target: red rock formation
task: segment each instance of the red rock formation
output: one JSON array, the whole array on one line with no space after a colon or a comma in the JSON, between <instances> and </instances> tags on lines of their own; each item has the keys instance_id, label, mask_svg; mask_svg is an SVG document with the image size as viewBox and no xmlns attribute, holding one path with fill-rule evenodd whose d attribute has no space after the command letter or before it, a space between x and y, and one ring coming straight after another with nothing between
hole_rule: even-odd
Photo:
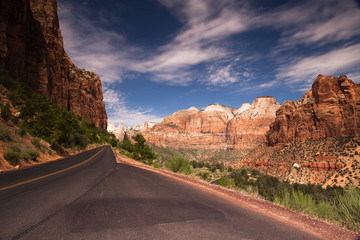
<instances>
[{"instance_id":1,"label":"red rock formation","mask_svg":"<svg viewBox=\"0 0 360 240\"><path fill-rule=\"evenodd\" d=\"M269 133L267 135L267 140L268 144L273 145L280 143L284 143L295 140L300 141L308 139L318 139L328 137L339 137L360 136L360 85L353 82L343 75L338 78L331 76L326 76L319 75L312 86L312 90L308 91L301 100L284 103L282 107L277 111L275 122L271 125Z\"/></svg>"},{"instance_id":2,"label":"red rock formation","mask_svg":"<svg viewBox=\"0 0 360 240\"><path fill-rule=\"evenodd\" d=\"M187 110L181 110L165 118L162 123L155 126L144 133L146 140L158 146L166 147L192 149L247 149L254 148L260 144L265 142L265 135L269 128L270 123L274 120L276 111L280 106L273 97L261 97L254 100L253 105L245 104L238 109L235 109L217 104L210 105L202 111L193 107Z\"/></svg>"},{"instance_id":3,"label":"red rock formation","mask_svg":"<svg viewBox=\"0 0 360 240\"><path fill-rule=\"evenodd\" d=\"M313 170L320 171L332 171L343 168L346 166L342 163L338 162L303 162L305 163L301 163L300 166L303 167L309 168Z\"/></svg>"},{"instance_id":4,"label":"red rock formation","mask_svg":"<svg viewBox=\"0 0 360 240\"><path fill-rule=\"evenodd\" d=\"M200 111L194 108L179 111L169 116L165 117L161 124L156 125L144 134L147 142L152 143L158 146L175 148L214 149L223 149L227 147L226 138L226 126L230 116L224 111L211 110L212 106L211 104L206 110ZM227 108L216 104L217 107L225 109Z\"/></svg>"},{"instance_id":5,"label":"red rock formation","mask_svg":"<svg viewBox=\"0 0 360 240\"><path fill-rule=\"evenodd\" d=\"M37 92L46 95L60 106L73 112L95 123L96 126L105 129L107 125L107 117L103 101L101 82L99 76L92 72L88 72L74 66L64 50L63 45L63 40L61 35L57 13L57 5L56 0L6 0L0 2L0 65L5 66L14 77L22 79Z\"/></svg>"},{"instance_id":6,"label":"red rock formation","mask_svg":"<svg viewBox=\"0 0 360 240\"><path fill-rule=\"evenodd\" d=\"M233 148L240 149L247 149L254 148L265 142L266 138L266 133L269 129L270 124L274 121L276 115L276 111L280 108L280 104L272 97L260 97L255 99L253 103L249 109L240 114L229 121L227 128L227 142L229 146L233 146Z\"/></svg>"}]
</instances>

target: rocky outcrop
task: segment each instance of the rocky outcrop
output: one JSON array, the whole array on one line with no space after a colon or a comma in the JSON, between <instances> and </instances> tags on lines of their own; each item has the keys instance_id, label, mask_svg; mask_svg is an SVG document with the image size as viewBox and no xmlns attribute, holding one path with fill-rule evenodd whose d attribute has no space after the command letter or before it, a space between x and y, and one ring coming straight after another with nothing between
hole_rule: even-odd
<instances>
[{"instance_id":1,"label":"rocky outcrop","mask_svg":"<svg viewBox=\"0 0 360 240\"><path fill-rule=\"evenodd\" d=\"M10 73L13 77L22 79L25 82L37 92L47 96L53 101L63 108L70 110L94 123L98 127L106 129L107 125L107 117L103 101L102 88L99 76L94 73L77 68L72 62L64 50L63 45L63 40L61 35L57 13L57 5L56 0L2 0L0 4L0 65L4 66Z\"/></svg>"},{"instance_id":2,"label":"rocky outcrop","mask_svg":"<svg viewBox=\"0 0 360 240\"><path fill-rule=\"evenodd\" d=\"M266 141L266 133L269 129L270 124L274 121L276 115L276 111L280 108L280 104L272 97L260 97L255 99L253 103L243 111L237 114L237 116L230 120L227 126L226 136L227 144L235 149L249 149L254 148L258 146ZM240 109L244 107L242 106Z\"/></svg>"},{"instance_id":3,"label":"rocky outcrop","mask_svg":"<svg viewBox=\"0 0 360 240\"><path fill-rule=\"evenodd\" d=\"M345 166L343 163L339 162L305 162L300 164L301 168L302 167L310 168L309 169L317 171L333 171L335 170L344 168Z\"/></svg>"},{"instance_id":4,"label":"rocky outcrop","mask_svg":"<svg viewBox=\"0 0 360 240\"><path fill-rule=\"evenodd\" d=\"M272 145L294 141L303 141L307 139L319 139L329 137L333 137L337 138L341 137L360 136L360 85L353 82L345 76L336 77L319 75L313 84L312 89L305 94L301 100L286 102L277 112L275 121L271 125L269 133L267 135L267 144Z\"/></svg>"},{"instance_id":5,"label":"rocky outcrop","mask_svg":"<svg viewBox=\"0 0 360 240\"><path fill-rule=\"evenodd\" d=\"M165 117L161 124L156 125L143 133L147 141L161 147L166 147L190 149L249 149L257 146L265 141L265 135L269 128L270 123L274 120L276 111L280 106L273 97L258 97L251 105L247 103L242 105L239 109L236 109L217 104L213 104L200 111L194 107L176 112L169 116Z\"/></svg>"},{"instance_id":6,"label":"rocky outcrop","mask_svg":"<svg viewBox=\"0 0 360 240\"><path fill-rule=\"evenodd\" d=\"M110 123L109 123L107 127L107 131L113 133L117 139L119 139L121 142L124 138L124 136L126 131L126 127L122 124L119 124L116 128L114 124Z\"/></svg>"}]
</instances>

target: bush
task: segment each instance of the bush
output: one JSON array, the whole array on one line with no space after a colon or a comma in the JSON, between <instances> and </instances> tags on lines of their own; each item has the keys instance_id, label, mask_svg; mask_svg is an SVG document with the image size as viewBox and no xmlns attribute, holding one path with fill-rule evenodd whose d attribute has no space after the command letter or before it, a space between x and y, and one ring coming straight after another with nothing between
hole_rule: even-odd
<instances>
[{"instance_id":1,"label":"bush","mask_svg":"<svg viewBox=\"0 0 360 240\"><path fill-rule=\"evenodd\" d=\"M30 140L32 141L31 142L33 145L34 146L39 149L42 149L43 147L43 145L41 143L39 138L34 138Z\"/></svg>"},{"instance_id":2,"label":"bush","mask_svg":"<svg viewBox=\"0 0 360 240\"><path fill-rule=\"evenodd\" d=\"M204 162L194 160L194 161L191 162L191 164L193 167L194 168L200 168L204 167L205 163L204 165Z\"/></svg>"},{"instance_id":3,"label":"bush","mask_svg":"<svg viewBox=\"0 0 360 240\"><path fill-rule=\"evenodd\" d=\"M39 152L38 152L35 150L31 148L28 148L25 153L29 155L31 160L35 161L40 155Z\"/></svg>"},{"instance_id":4,"label":"bush","mask_svg":"<svg viewBox=\"0 0 360 240\"><path fill-rule=\"evenodd\" d=\"M122 148L127 151L131 153L135 151L135 147L131 142L129 139L124 139L124 140L121 145L121 149Z\"/></svg>"},{"instance_id":5,"label":"bush","mask_svg":"<svg viewBox=\"0 0 360 240\"><path fill-rule=\"evenodd\" d=\"M19 152L15 152L15 151L10 150L6 152L3 155L3 156L10 164L14 166L17 165L18 165L19 161L20 154Z\"/></svg>"},{"instance_id":6,"label":"bush","mask_svg":"<svg viewBox=\"0 0 360 240\"><path fill-rule=\"evenodd\" d=\"M110 143L112 147L117 147L119 144L119 140L117 138L113 137L110 139Z\"/></svg>"},{"instance_id":7,"label":"bush","mask_svg":"<svg viewBox=\"0 0 360 240\"><path fill-rule=\"evenodd\" d=\"M12 116L9 103L6 104L6 105L2 107L1 112L1 116L5 121L9 121Z\"/></svg>"},{"instance_id":8,"label":"bush","mask_svg":"<svg viewBox=\"0 0 360 240\"><path fill-rule=\"evenodd\" d=\"M0 126L0 140L7 141L7 140L11 140L10 130L6 128L1 128Z\"/></svg>"},{"instance_id":9,"label":"bush","mask_svg":"<svg viewBox=\"0 0 360 240\"><path fill-rule=\"evenodd\" d=\"M30 159L30 155L26 152L25 152L21 154L20 157L21 159L28 160Z\"/></svg>"},{"instance_id":10,"label":"bush","mask_svg":"<svg viewBox=\"0 0 360 240\"><path fill-rule=\"evenodd\" d=\"M342 222L345 226L352 230L356 231L360 231L360 200L359 202L360 196L360 190L359 188L351 187L342 195L337 195L335 204L336 208L336 213L338 220Z\"/></svg>"},{"instance_id":11,"label":"bush","mask_svg":"<svg viewBox=\"0 0 360 240\"><path fill-rule=\"evenodd\" d=\"M166 167L170 169L171 171L176 172L180 172L186 174L191 174L192 171L191 170L190 164L188 160L180 156L175 156L177 157L174 157L169 161L166 163Z\"/></svg>"},{"instance_id":12,"label":"bush","mask_svg":"<svg viewBox=\"0 0 360 240\"><path fill-rule=\"evenodd\" d=\"M88 141L89 141L86 136L77 132L73 134L70 134L68 142L69 142L69 145L74 146L74 145L80 147L80 148L84 148L88 145Z\"/></svg>"},{"instance_id":13,"label":"bush","mask_svg":"<svg viewBox=\"0 0 360 240\"><path fill-rule=\"evenodd\" d=\"M314 212L315 215L323 219L326 219L331 220L335 219L335 212L334 208L331 204L330 202L325 201L321 201L317 206Z\"/></svg>"},{"instance_id":14,"label":"bush","mask_svg":"<svg viewBox=\"0 0 360 240\"><path fill-rule=\"evenodd\" d=\"M228 178L230 177L223 176L223 177L219 179L218 184L218 185L229 188L233 188L235 187L235 183L233 178Z\"/></svg>"},{"instance_id":15,"label":"bush","mask_svg":"<svg viewBox=\"0 0 360 240\"><path fill-rule=\"evenodd\" d=\"M203 173L199 173L196 175L200 177L204 180L205 180L209 179L210 175L208 172L201 172Z\"/></svg>"},{"instance_id":16,"label":"bush","mask_svg":"<svg viewBox=\"0 0 360 240\"><path fill-rule=\"evenodd\" d=\"M10 147L10 148L12 151L20 153L21 152L21 148L19 144L15 144Z\"/></svg>"}]
</instances>

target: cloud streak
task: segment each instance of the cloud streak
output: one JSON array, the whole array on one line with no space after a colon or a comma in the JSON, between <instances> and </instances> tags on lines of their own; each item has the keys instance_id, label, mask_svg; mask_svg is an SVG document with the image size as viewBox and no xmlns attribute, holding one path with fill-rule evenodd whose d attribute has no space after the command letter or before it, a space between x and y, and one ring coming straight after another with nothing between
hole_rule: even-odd
<instances>
[{"instance_id":1,"label":"cloud streak","mask_svg":"<svg viewBox=\"0 0 360 240\"><path fill-rule=\"evenodd\" d=\"M255 22L258 27L269 27L283 31L280 39L278 48L285 50L298 44L306 45L315 44L320 47L327 44L344 40L348 40L360 33L360 10L356 2L352 0L347 0L339 1L335 0L321 1L309 1L291 2L273 11L257 17Z\"/></svg>"},{"instance_id":2,"label":"cloud streak","mask_svg":"<svg viewBox=\"0 0 360 240\"><path fill-rule=\"evenodd\" d=\"M123 124L126 126L132 126L140 125L147 121L160 123L163 118L152 113L152 109L145 110L139 109L133 110L135 109L130 109L126 106L126 102L124 97L121 92L115 90L110 88L104 88L104 100L106 107L108 111L108 122L114 124L114 125Z\"/></svg>"},{"instance_id":3,"label":"cloud streak","mask_svg":"<svg viewBox=\"0 0 360 240\"><path fill-rule=\"evenodd\" d=\"M73 60L82 67L97 72L104 82L112 83L117 81L122 82L128 72L137 72L149 74L151 80L172 85L185 85L197 80L186 76L195 75L194 66L205 63L211 64L213 62L232 55L224 40L234 34L245 31L249 26L250 14L233 0L219 1L193 0L169 0L167 1L159 1L183 21L184 25L169 43L151 50L133 46L126 41L126 37L116 32L99 27L86 17L79 15L74 4L64 3L59 5L59 12L62 34L66 40L65 45ZM215 84L211 80L208 84Z\"/></svg>"},{"instance_id":4,"label":"cloud streak","mask_svg":"<svg viewBox=\"0 0 360 240\"><path fill-rule=\"evenodd\" d=\"M301 58L286 64L281 65L277 70L278 70L276 77L279 81L284 80L286 84L291 85L300 84L304 84L308 86L312 83L318 74L328 75L343 74L355 75L359 72L360 68L360 44L355 44L350 46L340 48L323 54L317 55Z\"/></svg>"}]
</instances>

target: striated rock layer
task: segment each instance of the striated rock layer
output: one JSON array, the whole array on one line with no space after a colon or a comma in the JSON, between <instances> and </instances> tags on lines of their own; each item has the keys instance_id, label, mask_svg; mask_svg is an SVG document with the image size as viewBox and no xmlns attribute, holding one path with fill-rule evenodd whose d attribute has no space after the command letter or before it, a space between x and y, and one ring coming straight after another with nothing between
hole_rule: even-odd
<instances>
[{"instance_id":1,"label":"striated rock layer","mask_svg":"<svg viewBox=\"0 0 360 240\"><path fill-rule=\"evenodd\" d=\"M275 118L275 114L280 105L273 97L266 96L255 99L251 105L247 103L242 105L239 109L235 109L217 104L210 105L201 111L193 107L186 110L182 110L164 118L165 119L161 122L143 133L148 142L155 144L156 146L189 149L249 149L254 148L260 144L265 142L265 135L269 128L270 124Z\"/></svg>"},{"instance_id":2,"label":"striated rock layer","mask_svg":"<svg viewBox=\"0 0 360 240\"><path fill-rule=\"evenodd\" d=\"M272 124L267 135L267 141L269 145L273 145L281 143L285 143L291 141L303 141L307 139L319 139L329 137L337 138L341 137L360 136L360 85L353 82L345 76L336 77L319 75L313 84L312 89L305 94L301 100L284 103L277 113L276 119Z\"/></svg>"},{"instance_id":3,"label":"striated rock layer","mask_svg":"<svg viewBox=\"0 0 360 240\"><path fill-rule=\"evenodd\" d=\"M2 0L0 4L0 65L4 66L14 77L22 79L37 92L46 95L53 101L63 108L70 110L94 123L98 127L106 129L107 125L107 117L103 101L102 88L99 76L94 73L77 68L72 62L64 50L63 45L63 40L61 35L57 13L57 5L56 0Z\"/></svg>"},{"instance_id":4,"label":"striated rock layer","mask_svg":"<svg viewBox=\"0 0 360 240\"><path fill-rule=\"evenodd\" d=\"M126 128L123 124L119 124L116 128L114 124L110 123L109 123L107 127L107 131L113 133L117 139L118 139L122 141L124 139L125 131L126 133Z\"/></svg>"}]
</instances>

